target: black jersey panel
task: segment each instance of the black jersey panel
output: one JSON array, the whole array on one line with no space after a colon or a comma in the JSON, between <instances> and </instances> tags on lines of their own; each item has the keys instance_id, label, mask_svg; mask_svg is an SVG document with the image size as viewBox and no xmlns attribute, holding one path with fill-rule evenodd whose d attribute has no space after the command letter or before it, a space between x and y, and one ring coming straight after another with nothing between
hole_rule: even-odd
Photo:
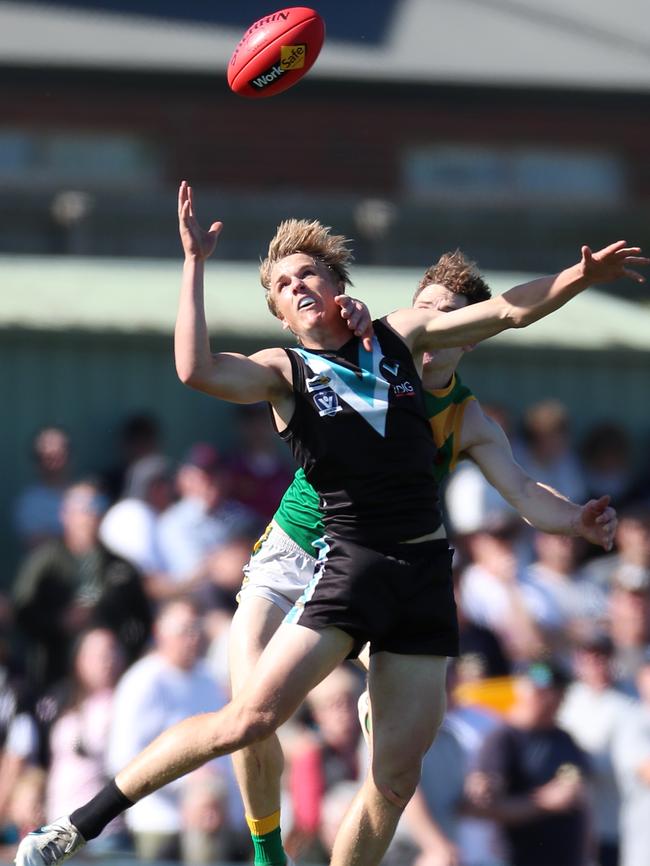
<instances>
[{"instance_id":1,"label":"black jersey panel","mask_svg":"<svg viewBox=\"0 0 650 866\"><path fill-rule=\"evenodd\" d=\"M292 363L295 412L282 437L288 442L297 461L320 496L327 531L362 544L376 544L389 538L399 541L430 533L439 527L441 520L434 471L436 449L425 410L421 382L408 347L386 324L379 320L373 323L375 334L371 351L367 352L356 336L335 352L298 348L286 350Z\"/></svg>"}]
</instances>

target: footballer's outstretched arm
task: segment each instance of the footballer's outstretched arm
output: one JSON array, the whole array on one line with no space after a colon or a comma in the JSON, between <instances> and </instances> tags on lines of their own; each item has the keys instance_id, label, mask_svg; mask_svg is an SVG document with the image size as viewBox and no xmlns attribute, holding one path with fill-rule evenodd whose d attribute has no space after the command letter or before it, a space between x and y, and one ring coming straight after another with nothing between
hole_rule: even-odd
<instances>
[{"instance_id":1,"label":"footballer's outstretched arm","mask_svg":"<svg viewBox=\"0 0 650 866\"><path fill-rule=\"evenodd\" d=\"M415 354L439 348L460 346L478 342L507 329L525 327L558 309L590 285L609 282L625 277L641 282L646 279L633 268L650 264L650 259L640 255L640 247L628 247L625 241L619 241L595 253L586 246L582 246L580 262L555 275L544 277L519 285L492 299L441 315L436 311L417 309L401 309L390 314L386 320L405 340Z\"/></svg>"},{"instance_id":2,"label":"footballer's outstretched arm","mask_svg":"<svg viewBox=\"0 0 650 866\"><path fill-rule=\"evenodd\" d=\"M591 543L610 551L612 546L617 523L615 510L609 505L609 496L604 496L581 505L576 504L554 489L531 478L515 460L507 436L499 425L485 415L477 401L471 401L465 410L462 428L460 450L468 455L478 466L485 477L528 523L539 530L548 533L581 536Z\"/></svg>"},{"instance_id":3,"label":"footballer's outstretched arm","mask_svg":"<svg viewBox=\"0 0 650 866\"><path fill-rule=\"evenodd\" d=\"M289 363L282 349L263 350L249 357L239 354L222 352L215 354L211 353L204 303L204 276L205 262L214 251L222 226L220 222L213 223L208 231L201 228L195 216L191 187L184 180L180 185L178 201L179 230L185 255L174 342L176 368L179 378L188 386L228 401L246 403L266 400L274 404L292 400Z\"/></svg>"}]
</instances>

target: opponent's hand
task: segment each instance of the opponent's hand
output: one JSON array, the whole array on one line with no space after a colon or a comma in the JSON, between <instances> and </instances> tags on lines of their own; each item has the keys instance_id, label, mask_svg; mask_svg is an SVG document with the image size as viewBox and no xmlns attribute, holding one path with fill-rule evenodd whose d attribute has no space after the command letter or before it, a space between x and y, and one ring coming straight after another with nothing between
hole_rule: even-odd
<instances>
[{"instance_id":1,"label":"opponent's hand","mask_svg":"<svg viewBox=\"0 0 650 866\"><path fill-rule=\"evenodd\" d=\"M615 509L609 505L611 496L605 495L597 499L592 499L581 507L576 527L577 534L592 544L602 546L607 552L612 549L617 523L617 517Z\"/></svg>"},{"instance_id":2,"label":"opponent's hand","mask_svg":"<svg viewBox=\"0 0 650 866\"><path fill-rule=\"evenodd\" d=\"M632 268L650 264L650 259L640 255L641 247L628 247L626 241L619 241L593 253L589 246L581 246L581 266L584 276L590 284L613 281L623 277L629 278L641 283L645 282L645 277Z\"/></svg>"},{"instance_id":3,"label":"opponent's hand","mask_svg":"<svg viewBox=\"0 0 650 866\"><path fill-rule=\"evenodd\" d=\"M342 319L345 319L348 327L355 335L362 338L362 343L366 351L371 351L373 333L372 322L369 310L364 303L345 294L335 296L335 302L340 306Z\"/></svg>"},{"instance_id":4,"label":"opponent's hand","mask_svg":"<svg viewBox=\"0 0 650 866\"><path fill-rule=\"evenodd\" d=\"M192 189L186 181L182 181L179 188L178 199L178 209L179 231L184 251L186 257L203 261L213 254L223 223L214 221L207 232L200 226L194 214L193 197Z\"/></svg>"}]
</instances>

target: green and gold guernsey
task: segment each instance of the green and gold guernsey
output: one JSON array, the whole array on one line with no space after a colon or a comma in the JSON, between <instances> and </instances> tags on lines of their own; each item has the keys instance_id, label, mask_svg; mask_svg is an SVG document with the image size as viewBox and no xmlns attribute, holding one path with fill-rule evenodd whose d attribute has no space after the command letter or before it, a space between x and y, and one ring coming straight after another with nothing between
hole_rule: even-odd
<instances>
[{"instance_id":1,"label":"green and gold guernsey","mask_svg":"<svg viewBox=\"0 0 650 866\"><path fill-rule=\"evenodd\" d=\"M459 377L455 374L448 386L442 389L424 392L425 405L437 450L434 473L439 485L455 467L459 457L460 434L465 410L468 403L475 398L470 389L463 385ZM303 469L299 468L296 472L293 481L287 489L272 519L292 540L311 556L318 553L312 544L324 535L324 530L318 495L306 478Z\"/></svg>"}]
</instances>

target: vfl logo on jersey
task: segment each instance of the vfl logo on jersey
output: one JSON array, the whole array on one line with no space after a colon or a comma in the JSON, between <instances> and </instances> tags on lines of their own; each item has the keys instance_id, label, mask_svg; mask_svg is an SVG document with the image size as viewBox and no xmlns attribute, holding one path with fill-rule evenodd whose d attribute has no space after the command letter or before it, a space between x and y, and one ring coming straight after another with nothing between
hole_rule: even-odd
<instances>
[{"instance_id":1,"label":"vfl logo on jersey","mask_svg":"<svg viewBox=\"0 0 650 866\"><path fill-rule=\"evenodd\" d=\"M334 416L343 409L340 404L337 396L333 389L329 387L325 387L313 393L312 398L317 409L320 417L329 416Z\"/></svg>"},{"instance_id":2,"label":"vfl logo on jersey","mask_svg":"<svg viewBox=\"0 0 650 866\"><path fill-rule=\"evenodd\" d=\"M343 410L339 402L336 394L330 385L331 379L326 374L322 373L307 379L306 384L307 390L311 395L320 417L328 416L332 416Z\"/></svg>"},{"instance_id":3,"label":"vfl logo on jersey","mask_svg":"<svg viewBox=\"0 0 650 866\"><path fill-rule=\"evenodd\" d=\"M379 368L382 376L389 382L395 381L399 374L399 361L384 357L380 360Z\"/></svg>"}]
</instances>

